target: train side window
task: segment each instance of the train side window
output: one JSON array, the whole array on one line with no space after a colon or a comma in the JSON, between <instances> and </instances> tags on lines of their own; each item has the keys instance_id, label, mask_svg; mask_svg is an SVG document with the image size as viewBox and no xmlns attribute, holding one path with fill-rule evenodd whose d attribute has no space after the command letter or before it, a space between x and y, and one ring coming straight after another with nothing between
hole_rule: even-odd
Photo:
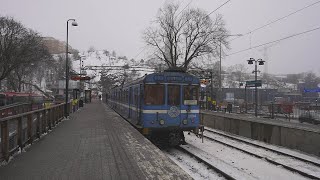
<instances>
[{"instance_id":1,"label":"train side window","mask_svg":"<svg viewBox=\"0 0 320 180\"><path fill-rule=\"evenodd\" d=\"M134 102L137 106L138 102L138 98L139 94L138 91L138 87L135 87L134 90Z\"/></svg>"},{"instance_id":2,"label":"train side window","mask_svg":"<svg viewBox=\"0 0 320 180\"><path fill-rule=\"evenodd\" d=\"M133 102L133 94L132 87L130 87L129 94L129 103L132 104Z\"/></svg>"},{"instance_id":3,"label":"train side window","mask_svg":"<svg viewBox=\"0 0 320 180\"><path fill-rule=\"evenodd\" d=\"M164 86L163 84L159 84L153 85L155 84L150 85L146 84L144 88L144 101L146 105L163 105L164 103Z\"/></svg>"},{"instance_id":4,"label":"train side window","mask_svg":"<svg viewBox=\"0 0 320 180\"><path fill-rule=\"evenodd\" d=\"M180 105L180 86L178 85L168 85L168 105L177 106L175 105Z\"/></svg>"},{"instance_id":5,"label":"train side window","mask_svg":"<svg viewBox=\"0 0 320 180\"><path fill-rule=\"evenodd\" d=\"M125 103L128 103L128 90L126 88L125 93Z\"/></svg>"},{"instance_id":6,"label":"train side window","mask_svg":"<svg viewBox=\"0 0 320 180\"><path fill-rule=\"evenodd\" d=\"M120 90L121 94L121 102L124 102L124 90Z\"/></svg>"},{"instance_id":7,"label":"train side window","mask_svg":"<svg viewBox=\"0 0 320 180\"><path fill-rule=\"evenodd\" d=\"M198 96L198 92L199 90L198 86L184 86L184 104L187 105L197 105Z\"/></svg>"}]
</instances>

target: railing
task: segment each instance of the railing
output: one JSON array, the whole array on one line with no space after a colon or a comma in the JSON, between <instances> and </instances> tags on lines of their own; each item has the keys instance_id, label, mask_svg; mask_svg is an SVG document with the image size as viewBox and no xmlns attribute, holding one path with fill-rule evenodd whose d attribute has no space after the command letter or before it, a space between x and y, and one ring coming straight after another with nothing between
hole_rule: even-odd
<instances>
[{"instance_id":1,"label":"railing","mask_svg":"<svg viewBox=\"0 0 320 180\"><path fill-rule=\"evenodd\" d=\"M0 152L0 161L4 160L8 161L10 156L15 152L20 149L24 148L26 144L32 144L35 139L40 139L41 135L46 133L54 127L60 122L61 122L64 116L64 107L65 103L57 105L51 107L27 112L2 118L0 118L1 129ZM71 103L68 103L68 112L70 113L74 112L79 108L78 104L75 105Z\"/></svg>"},{"instance_id":2,"label":"railing","mask_svg":"<svg viewBox=\"0 0 320 180\"><path fill-rule=\"evenodd\" d=\"M17 114L26 112L31 110L32 108L32 104L30 103L15 103L10 105L4 106L0 106L0 118L3 118L8 116L15 115Z\"/></svg>"}]
</instances>

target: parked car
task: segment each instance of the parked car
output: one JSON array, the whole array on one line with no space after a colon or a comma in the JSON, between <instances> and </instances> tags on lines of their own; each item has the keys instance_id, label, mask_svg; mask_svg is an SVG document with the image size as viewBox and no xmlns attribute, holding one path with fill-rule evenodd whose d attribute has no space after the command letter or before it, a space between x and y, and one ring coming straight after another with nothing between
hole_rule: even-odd
<instances>
[{"instance_id":1,"label":"parked car","mask_svg":"<svg viewBox=\"0 0 320 180\"><path fill-rule=\"evenodd\" d=\"M313 115L309 112L306 112L302 114L299 116L299 121L300 123L307 122L312 124L316 124L316 125L320 124L320 118Z\"/></svg>"}]
</instances>

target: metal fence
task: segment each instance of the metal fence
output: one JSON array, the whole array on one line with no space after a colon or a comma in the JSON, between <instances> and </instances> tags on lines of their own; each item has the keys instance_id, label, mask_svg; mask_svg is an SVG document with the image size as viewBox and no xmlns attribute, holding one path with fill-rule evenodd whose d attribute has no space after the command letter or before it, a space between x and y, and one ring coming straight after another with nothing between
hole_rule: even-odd
<instances>
[{"instance_id":1,"label":"metal fence","mask_svg":"<svg viewBox=\"0 0 320 180\"><path fill-rule=\"evenodd\" d=\"M48 108L31 111L9 116L8 117L0 118L0 122L1 126L0 131L1 136L0 143L0 161L4 160L8 161L10 156L18 150L23 148L28 144L32 144L34 140L40 138L42 134L46 133L58 124L63 119L64 115L64 104L60 104ZM68 112L70 113L75 112L79 108L78 104L68 103Z\"/></svg>"}]
</instances>

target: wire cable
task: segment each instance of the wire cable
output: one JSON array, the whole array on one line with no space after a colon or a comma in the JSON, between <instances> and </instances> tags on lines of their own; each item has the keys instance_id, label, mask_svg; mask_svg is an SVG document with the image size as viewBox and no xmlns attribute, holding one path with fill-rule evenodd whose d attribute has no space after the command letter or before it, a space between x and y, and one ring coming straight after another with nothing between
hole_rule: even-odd
<instances>
[{"instance_id":1,"label":"wire cable","mask_svg":"<svg viewBox=\"0 0 320 180\"><path fill-rule=\"evenodd\" d=\"M177 16L183 12L193 1L194 0L192 0L180 11L177 15Z\"/></svg>"},{"instance_id":2,"label":"wire cable","mask_svg":"<svg viewBox=\"0 0 320 180\"><path fill-rule=\"evenodd\" d=\"M133 59L135 59L146 49L148 45L145 45L140 52L136 55L135 55Z\"/></svg>"},{"instance_id":3,"label":"wire cable","mask_svg":"<svg viewBox=\"0 0 320 180\"><path fill-rule=\"evenodd\" d=\"M240 38L252 33L264 28L272 24L282 20L288 17L297 13L306 9L319 3L320 3L320 0L318 1L317 1L309 5L295 11L284 16L274 20L259 27L255 29L244 34L242 35L244 36L233 38L235 39L230 40L231 43L232 41Z\"/></svg>"},{"instance_id":4,"label":"wire cable","mask_svg":"<svg viewBox=\"0 0 320 180\"><path fill-rule=\"evenodd\" d=\"M225 5L232 0L229 0L227 1L214 10L210 12L207 16L209 16L216 11Z\"/></svg>"},{"instance_id":5,"label":"wire cable","mask_svg":"<svg viewBox=\"0 0 320 180\"><path fill-rule=\"evenodd\" d=\"M320 29L320 27L319 27L309 30L299 33L294 34L280 39L272 41L258 45L255 46L250 48L245 49L232 53L225 55L228 56L229 56L243 52L253 49L269 44L270 44L278 42L291 38L301 35L314 31L315 31Z\"/></svg>"}]
</instances>

